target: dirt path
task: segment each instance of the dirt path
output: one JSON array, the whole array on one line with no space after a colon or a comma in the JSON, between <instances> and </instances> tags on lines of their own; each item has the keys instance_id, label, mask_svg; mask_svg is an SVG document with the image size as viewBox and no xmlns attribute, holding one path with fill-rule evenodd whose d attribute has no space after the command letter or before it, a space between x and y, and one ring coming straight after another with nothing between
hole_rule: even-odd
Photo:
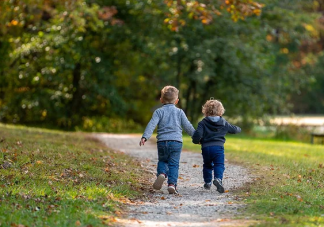
<instances>
[{"instance_id":1,"label":"dirt path","mask_svg":"<svg viewBox=\"0 0 324 227\"><path fill-rule=\"evenodd\" d=\"M230 191L236 187L240 187L251 180L247 170L239 166L233 165L226 162L226 168L223 181L225 189L229 192L221 194L216 191L216 187L213 186L212 190L207 190L203 189L202 166L202 158L200 153L195 153L183 151L181 155L178 186L179 195L168 195L166 182L161 191L153 193L151 201L141 201L129 207L129 213L128 218L119 220L121 226L245 226L252 223L247 220L232 220L238 213L237 209L243 206L236 203L236 196ZM141 160L144 168L153 173L151 181L153 183L156 177L157 152L156 143L152 139L147 142L144 147L139 146L140 135L95 134L95 136L105 143L110 148L124 152Z\"/></svg>"}]
</instances>

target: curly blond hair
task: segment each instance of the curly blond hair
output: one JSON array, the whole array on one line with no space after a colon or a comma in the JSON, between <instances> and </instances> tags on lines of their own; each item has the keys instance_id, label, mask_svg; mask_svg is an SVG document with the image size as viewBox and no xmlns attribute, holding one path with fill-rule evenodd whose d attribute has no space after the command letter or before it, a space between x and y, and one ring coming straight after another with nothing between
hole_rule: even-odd
<instances>
[{"instance_id":1,"label":"curly blond hair","mask_svg":"<svg viewBox=\"0 0 324 227\"><path fill-rule=\"evenodd\" d=\"M165 86L161 91L161 98L162 98L164 103L175 103L178 98L179 92L179 91L176 87L168 85L169 86Z\"/></svg>"},{"instance_id":2,"label":"curly blond hair","mask_svg":"<svg viewBox=\"0 0 324 227\"><path fill-rule=\"evenodd\" d=\"M205 101L207 102L202 106L202 113L206 116L222 116L224 114L225 110L221 102L217 100L211 99L209 100Z\"/></svg>"}]
</instances>

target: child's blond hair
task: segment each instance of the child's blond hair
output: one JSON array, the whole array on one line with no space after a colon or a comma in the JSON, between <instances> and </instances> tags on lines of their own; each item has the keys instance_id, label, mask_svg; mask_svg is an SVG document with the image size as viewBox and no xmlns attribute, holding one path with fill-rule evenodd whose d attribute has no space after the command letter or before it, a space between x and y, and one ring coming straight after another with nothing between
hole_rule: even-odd
<instances>
[{"instance_id":1,"label":"child's blond hair","mask_svg":"<svg viewBox=\"0 0 324 227\"><path fill-rule=\"evenodd\" d=\"M176 87L172 86L168 85L170 86L165 86L161 91L161 97L164 103L175 103L178 98L179 91Z\"/></svg>"},{"instance_id":2,"label":"child's blond hair","mask_svg":"<svg viewBox=\"0 0 324 227\"><path fill-rule=\"evenodd\" d=\"M217 100L213 99L209 99L211 100L207 100L205 104L202 107L202 113L206 116L222 116L224 114L225 110L221 102Z\"/></svg>"}]
</instances>

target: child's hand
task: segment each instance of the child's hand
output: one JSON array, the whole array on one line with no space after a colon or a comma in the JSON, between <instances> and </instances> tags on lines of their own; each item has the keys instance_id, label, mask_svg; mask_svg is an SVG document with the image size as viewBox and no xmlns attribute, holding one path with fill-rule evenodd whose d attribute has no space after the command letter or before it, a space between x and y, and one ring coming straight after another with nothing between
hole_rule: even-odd
<instances>
[{"instance_id":1,"label":"child's hand","mask_svg":"<svg viewBox=\"0 0 324 227\"><path fill-rule=\"evenodd\" d=\"M143 144L143 147L146 141L146 139L145 138L141 138L141 140L139 144L141 147Z\"/></svg>"}]
</instances>

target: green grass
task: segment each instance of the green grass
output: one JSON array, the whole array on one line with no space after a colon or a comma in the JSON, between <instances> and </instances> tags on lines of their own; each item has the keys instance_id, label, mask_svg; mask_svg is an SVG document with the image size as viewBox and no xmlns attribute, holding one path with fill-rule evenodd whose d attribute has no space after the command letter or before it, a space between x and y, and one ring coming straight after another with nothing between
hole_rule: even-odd
<instances>
[{"instance_id":1,"label":"green grass","mask_svg":"<svg viewBox=\"0 0 324 227\"><path fill-rule=\"evenodd\" d=\"M140 164L123 154L111 151L95 140L83 133L70 133L48 130L0 125L0 226L103 226L112 225L115 216L121 213L120 207L130 198L138 196L138 191L143 185L145 175L140 170Z\"/></svg>"},{"instance_id":2,"label":"green grass","mask_svg":"<svg viewBox=\"0 0 324 227\"><path fill-rule=\"evenodd\" d=\"M231 162L237 163L246 166L254 175L254 179L253 183L239 191L244 202L248 204L248 214L251 218L260 220L260 226L324 226L324 146L295 142L286 142L239 137L236 135L232 136L227 136L227 140L225 146L225 154L227 159ZM185 135L184 140L184 148L190 150L200 152L200 147L191 143L191 139Z\"/></svg>"}]
</instances>

